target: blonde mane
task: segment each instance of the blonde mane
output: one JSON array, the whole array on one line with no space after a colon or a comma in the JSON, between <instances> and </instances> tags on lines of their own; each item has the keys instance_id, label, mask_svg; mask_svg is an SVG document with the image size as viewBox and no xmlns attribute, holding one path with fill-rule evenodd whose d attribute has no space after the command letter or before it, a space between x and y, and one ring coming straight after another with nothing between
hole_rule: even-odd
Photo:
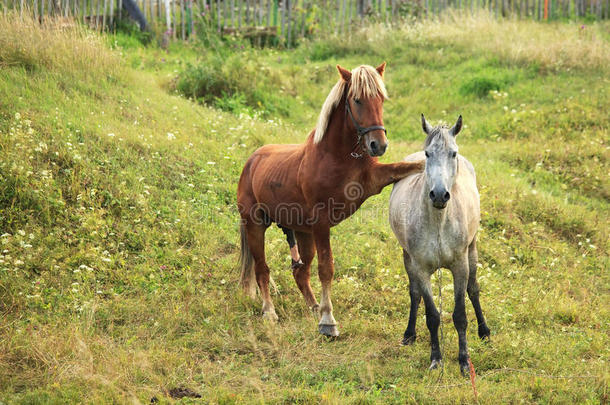
<instances>
[{"instance_id":1,"label":"blonde mane","mask_svg":"<svg viewBox=\"0 0 610 405\"><path fill-rule=\"evenodd\" d=\"M352 70L352 73L348 95L349 98L369 98L381 96L384 100L388 98L387 92L381 76L374 67L367 65L362 65ZM322 139L327 129L331 114L340 102L348 82L341 78L332 89L326 99L323 105L318 119L314 136L314 143L319 143Z\"/></svg>"}]
</instances>

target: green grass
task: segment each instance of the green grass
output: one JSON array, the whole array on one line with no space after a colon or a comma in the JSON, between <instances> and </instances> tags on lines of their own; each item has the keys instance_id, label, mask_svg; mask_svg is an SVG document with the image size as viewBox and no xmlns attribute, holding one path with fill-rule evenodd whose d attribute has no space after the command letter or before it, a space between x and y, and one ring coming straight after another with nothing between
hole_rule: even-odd
<instances>
[{"instance_id":1,"label":"green grass","mask_svg":"<svg viewBox=\"0 0 610 405\"><path fill-rule=\"evenodd\" d=\"M413 347L398 346L408 318L408 285L398 245L387 223L389 188L369 200L354 216L332 230L336 272L332 298L342 334L336 342L321 338L290 273L288 250L281 232L273 226L267 233L267 255L277 289L273 297L280 320L276 326L262 322L259 302L245 298L237 288L238 228L235 191L242 165L253 150L266 143L302 142L313 126L323 100L338 77L334 65L377 64L386 59L389 97L384 110L391 146L381 161L392 162L422 147L419 113L425 113L429 120L453 122L462 113L465 126L458 139L460 150L476 167L483 214L479 236L481 302L493 334L489 344L478 341L473 310L468 306L470 353L478 374L477 387L481 403L606 403L608 398L609 324L609 118L608 62L608 24L587 26L591 35L578 39L581 49L597 50L588 64L551 44L543 56L529 48L522 32L570 44L571 24L488 23L482 18L461 30L484 26L491 41L518 26L519 37L492 52L460 35L444 35L461 29L449 21L357 34L352 41L326 37L292 51L231 47L209 50L193 45L172 45L168 53L153 46L145 47L125 36L99 38L85 33L21 26L9 17L0 20L0 31L10 34L0 48L0 321L0 403L150 403L152 397L170 404L169 390L186 386L204 398L181 400L185 403L474 403L472 388L458 373L457 337L451 321L452 287L450 272L442 273L445 372L439 382L439 372L428 372L429 342L422 310L417 325L418 340ZM218 77L247 91L258 88L266 98L286 108L273 110L244 96L232 114L181 97L177 85L190 66L199 66L220 53L228 57ZM520 43L527 52L514 54ZM320 291L315 274L311 284Z\"/></svg>"}]
</instances>

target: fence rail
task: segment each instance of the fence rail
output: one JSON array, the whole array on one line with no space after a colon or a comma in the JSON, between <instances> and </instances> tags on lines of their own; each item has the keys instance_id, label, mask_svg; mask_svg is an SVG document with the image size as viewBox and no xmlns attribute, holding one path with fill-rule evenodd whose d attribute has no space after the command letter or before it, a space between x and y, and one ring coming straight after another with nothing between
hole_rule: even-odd
<instances>
[{"instance_id":1,"label":"fence rail","mask_svg":"<svg viewBox=\"0 0 610 405\"><path fill-rule=\"evenodd\" d=\"M138 21L144 30L151 27L165 31L165 37L186 39L197 29L203 27L225 34L239 33L261 44L271 41L289 46L298 40L314 32L325 31L340 33L349 32L357 25L367 21L391 23L408 17L427 18L437 16L450 9L474 12L484 9L496 17L511 17L544 20L589 18L598 19L609 19L610 0L0 0L0 7L3 13L14 10L21 14L27 13L41 20L51 17L72 18L98 30L113 30L117 21L129 15Z\"/></svg>"}]
</instances>

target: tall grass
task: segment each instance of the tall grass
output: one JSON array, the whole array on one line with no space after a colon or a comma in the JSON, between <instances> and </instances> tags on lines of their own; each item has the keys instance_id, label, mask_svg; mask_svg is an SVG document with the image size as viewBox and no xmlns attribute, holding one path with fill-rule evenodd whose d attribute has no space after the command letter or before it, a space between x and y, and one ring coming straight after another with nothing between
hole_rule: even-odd
<instances>
[{"instance_id":1,"label":"tall grass","mask_svg":"<svg viewBox=\"0 0 610 405\"><path fill-rule=\"evenodd\" d=\"M439 40L473 49L491 53L502 59L518 63L535 63L546 69L585 68L601 69L610 65L610 48L608 38L609 22L601 22L584 25L577 23L543 23L529 20L507 19L497 19L484 10L474 14L453 12L442 15L440 19L418 23L413 27L403 26L402 29L408 37L421 38L428 40Z\"/></svg>"},{"instance_id":2,"label":"tall grass","mask_svg":"<svg viewBox=\"0 0 610 405\"><path fill-rule=\"evenodd\" d=\"M120 62L120 58L103 45L103 39L83 26L69 19L61 18L45 18L41 24L27 13L21 16L14 12L8 12L0 16L0 66L7 67L21 67L29 71L44 68L45 70L62 73L69 72L78 76L96 74L105 76L115 73Z\"/></svg>"},{"instance_id":3,"label":"tall grass","mask_svg":"<svg viewBox=\"0 0 610 405\"><path fill-rule=\"evenodd\" d=\"M360 50L379 50L391 48L397 43L405 41L421 45L432 42L441 42L448 46L455 46L465 49L488 53L509 63L526 64L535 64L544 70L583 69L601 69L610 65L610 23L606 21L594 22L586 25L576 22L559 22L543 23L530 20L512 19L498 19L483 9L474 13L455 11L447 11L438 18L409 21L389 27L383 24L372 24L364 26L350 37L332 35L326 38L332 44L313 43L311 54L313 60L328 58L338 54L343 55Z\"/></svg>"}]
</instances>

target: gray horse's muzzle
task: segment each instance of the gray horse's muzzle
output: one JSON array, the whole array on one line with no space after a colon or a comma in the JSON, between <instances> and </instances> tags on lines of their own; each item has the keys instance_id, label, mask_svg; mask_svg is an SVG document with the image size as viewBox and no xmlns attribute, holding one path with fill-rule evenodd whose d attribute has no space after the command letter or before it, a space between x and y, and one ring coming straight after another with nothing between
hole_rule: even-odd
<instances>
[{"instance_id":1,"label":"gray horse's muzzle","mask_svg":"<svg viewBox=\"0 0 610 405\"><path fill-rule=\"evenodd\" d=\"M449 202L450 197L450 193L445 189L436 188L436 189L431 190L429 195L431 200L434 207L438 209L444 209L447 205L448 200Z\"/></svg>"}]
</instances>

